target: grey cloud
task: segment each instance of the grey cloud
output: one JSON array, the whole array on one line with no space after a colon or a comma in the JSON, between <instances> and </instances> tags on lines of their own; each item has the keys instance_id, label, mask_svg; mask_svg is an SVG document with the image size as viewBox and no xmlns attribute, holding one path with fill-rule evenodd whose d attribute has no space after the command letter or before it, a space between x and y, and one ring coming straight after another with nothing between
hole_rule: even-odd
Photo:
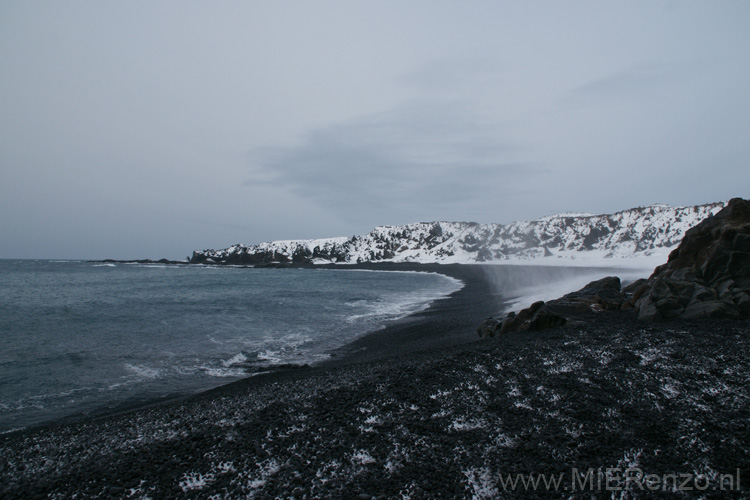
<instances>
[{"instance_id":1,"label":"grey cloud","mask_svg":"<svg viewBox=\"0 0 750 500\"><path fill-rule=\"evenodd\" d=\"M640 96L645 92L656 89L679 78L685 73L673 65L654 63L643 63L623 70L588 82L573 89L568 93L567 97L578 103L589 102L604 102L611 103L623 99Z\"/></svg>"},{"instance_id":2,"label":"grey cloud","mask_svg":"<svg viewBox=\"0 0 750 500\"><path fill-rule=\"evenodd\" d=\"M298 195L313 200L320 205L337 211L352 210L347 216L356 218L358 213L375 211L395 217L401 211L414 212L414 207L421 207L422 217L429 217L440 207L474 204L479 208L491 201L480 194L488 184L507 182L524 173L539 172L536 168L520 159L522 151L506 138L507 133L501 124L484 122L479 115L460 102L412 102L385 113L372 115L311 131L303 144L289 148L264 148L254 152L255 175L246 184L265 183L289 187Z\"/></svg>"},{"instance_id":3,"label":"grey cloud","mask_svg":"<svg viewBox=\"0 0 750 500\"><path fill-rule=\"evenodd\" d=\"M462 58L446 58L435 60L423 66L419 69L402 76L399 81L422 90L433 91L456 90L465 92L469 89L480 89L497 83L504 73L504 68L502 62L486 57L466 57Z\"/></svg>"},{"instance_id":4,"label":"grey cloud","mask_svg":"<svg viewBox=\"0 0 750 500\"><path fill-rule=\"evenodd\" d=\"M141 255L180 258L191 249L230 244L367 232L373 225L437 219L506 222L533 218L564 210L607 212L658 201L683 205L723 199L750 191L748 168L750 120L749 2L648 1L630 2L443 2L438 9L432 2L294 2L225 2L220 9L206 2L183 2L178 10L163 2L35 2L7 0L0 5L0 160L4 169L0 187L0 257L128 258Z\"/></svg>"},{"instance_id":5,"label":"grey cloud","mask_svg":"<svg viewBox=\"0 0 750 500\"><path fill-rule=\"evenodd\" d=\"M236 224L218 221L216 220L208 220L192 217L190 221L198 224L211 226L216 228L216 226L231 229L247 232L251 232L254 228L249 225L243 224Z\"/></svg>"}]
</instances>

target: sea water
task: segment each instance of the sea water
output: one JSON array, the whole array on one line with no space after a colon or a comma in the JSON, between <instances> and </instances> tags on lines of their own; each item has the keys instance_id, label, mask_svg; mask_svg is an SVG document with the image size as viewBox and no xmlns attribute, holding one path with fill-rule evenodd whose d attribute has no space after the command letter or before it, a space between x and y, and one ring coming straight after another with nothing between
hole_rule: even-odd
<instances>
[{"instance_id":1,"label":"sea water","mask_svg":"<svg viewBox=\"0 0 750 500\"><path fill-rule=\"evenodd\" d=\"M382 328L385 323L428 307L429 303L461 288L461 282L435 273L379 272L356 270L242 268L222 266L197 266L96 263L68 261L0 260L0 432L79 414L172 395L197 392L284 364L312 364L327 359L333 350L366 333Z\"/></svg>"}]
</instances>

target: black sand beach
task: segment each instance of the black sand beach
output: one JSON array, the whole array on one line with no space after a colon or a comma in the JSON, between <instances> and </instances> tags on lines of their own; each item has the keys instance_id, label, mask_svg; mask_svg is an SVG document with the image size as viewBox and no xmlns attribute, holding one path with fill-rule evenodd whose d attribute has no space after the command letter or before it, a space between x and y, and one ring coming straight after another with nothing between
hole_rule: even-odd
<instances>
[{"instance_id":1,"label":"black sand beach","mask_svg":"<svg viewBox=\"0 0 750 500\"><path fill-rule=\"evenodd\" d=\"M746 321L705 321L640 324L628 313L611 313L584 327L555 329L539 333L519 333L477 342L475 328L485 316L498 313L502 304L480 266L418 266L462 279L467 286L423 312L360 339L338 351L332 362L317 367L256 376L192 397L100 417L42 427L0 436L0 498L603 498L746 498L750 493L750 323ZM521 481L541 477L554 484L523 485Z\"/></svg>"}]
</instances>

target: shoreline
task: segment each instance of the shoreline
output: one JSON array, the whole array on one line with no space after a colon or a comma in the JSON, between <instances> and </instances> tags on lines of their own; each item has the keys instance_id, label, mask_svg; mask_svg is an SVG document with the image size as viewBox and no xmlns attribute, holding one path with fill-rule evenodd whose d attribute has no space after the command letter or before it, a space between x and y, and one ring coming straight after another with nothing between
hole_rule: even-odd
<instances>
[{"instance_id":1,"label":"shoreline","mask_svg":"<svg viewBox=\"0 0 750 500\"><path fill-rule=\"evenodd\" d=\"M463 284L462 288L442 298L434 300L426 309L386 323L381 329L370 331L331 351L331 358L314 365L278 369L253 375L194 394L175 399L186 400L225 394L261 386L306 379L341 369L372 365L378 362L395 363L417 356L429 356L431 352L442 351L452 348L459 349L482 341L476 333L476 327L482 319L500 310L507 301L492 289L485 265L392 263L362 263L347 265L315 265L314 269L391 271L402 272L433 272L460 280ZM126 413L134 409L125 409L122 413ZM166 404L176 401L171 398Z\"/></svg>"},{"instance_id":2,"label":"shoreline","mask_svg":"<svg viewBox=\"0 0 750 500\"><path fill-rule=\"evenodd\" d=\"M529 491L502 489L502 474L554 474L571 479L570 472L635 464L643 473L661 475L691 473L737 475L729 490L714 482L707 498L742 498L747 493L750 474L750 437L745 430L750 414L750 321L675 321L656 324L639 323L631 311L617 311L600 316L585 326L506 334L500 338L478 340L476 322L502 305L482 267L435 265L436 271L463 280L466 286L420 312L361 337L340 350L335 358L313 367L256 375L197 394L70 422L61 422L0 435L0 497L11 499L54 497L105 498L351 498L527 498ZM568 498L571 490L569 480L561 490L533 492L541 498ZM581 497L610 494L591 483ZM635 490L633 498L649 497Z\"/></svg>"},{"instance_id":3,"label":"shoreline","mask_svg":"<svg viewBox=\"0 0 750 500\"><path fill-rule=\"evenodd\" d=\"M91 421L97 421L149 408L180 403L203 395L231 391L236 387L251 387L283 381L305 379L313 374L336 368L387 360L407 359L420 353L453 347L457 349L480 340L475 329L484 318L498 315L502 309L516 301L516 296L498 291L496 284L498 272L503 273L502 268L533 271L534 265L464 264L369 262L356 264L281 264L273 268L350 271L419 272L440 274L461 281L462 288L430 303L428 307L398 319L386 321L381 328L366 332L329 351L331 358L312 364L281 364L256 373L248 372L244 377L193 392L178 392L152 397L133 397L124 401L56 418L30 426L3 431L0 436L28 432ZM623 270L619 268L584 268L559 266L544 269L551 282L563 281L572 274L578 274L590 269L603 273ZM172 265L162 261L110 261L106 262ZM251 269L255 267L217 264L217 268L226 266ZM262 269L270 266L257 266Z\"/></svg>"},{"instance_id":4,"label":"shoreline","mask_svg":"<svg viewBox=\"0 0 750 500\"><path fill-rule=\"evenodd\" d=\"M323 362L320 366L360 363L387 357L397 357L435 348L462 344L478 340L475 329L482 319L501 310L506 301L500 294L493 291L487 270L491 266L477 265L451 264L375 263L351 265L348 269L357 270L426 272L441 274L462 282L462 288L444 297L435 300L425 309L385 324L383 328L369 332L332 351L333 358ZM341 265L319 267L327 269L342 269Z\"/></svg>"},{"instance_id":5,"label":"shoreline","mask_svg":"<svg viewBox=\"0 0 750 500\"><path fill-rule=\"evenodd\" d=\"M367 332L330 351L331 357L313 365L282 365L257 373L248 372L245 377L195 392L182 392L147 398L135 398L118 403L68 415L25 427L3 431L0 436L31 432L90 421L98 421L109 417L122 415L148 408L174 404L217 391L230 390L234 385L249 386L294 378L304 378L315 372L349 364L362 363L385 357L402 356L443 345L458 345L478 339L474 331L474 325L490 314L497 312L493 304L500 304L499 296L490 292L487 276L482 266L399 263L364 263L341 265L285 265L281 268L326 269L346 271L417 272L437 273L461 281L462 288L444 297L432 301L427 308L398 319L387 321L381 328ZM140 264L166 264L158 261L133 261ZM454 314L459 312L464 314L462 321L457 321Z\"/></svg>"}]
</instances>

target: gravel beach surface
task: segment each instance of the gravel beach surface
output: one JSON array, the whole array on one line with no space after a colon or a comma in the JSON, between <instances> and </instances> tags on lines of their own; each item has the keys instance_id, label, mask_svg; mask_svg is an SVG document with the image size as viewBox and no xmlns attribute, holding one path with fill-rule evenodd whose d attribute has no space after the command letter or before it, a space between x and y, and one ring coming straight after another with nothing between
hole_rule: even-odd
<instances>
[{"instance_id":1,"label":"gravel beach surface","mask_svg":"<svg viewBox=\"0 0 750 500\"><path fill-rule=\"evenodd\" d=\"M587 498L748 498L750 488L750 321L638 322L630 312L605 313L586 327L567 327L476 341L476 324L499 308L499 297L493 296L479 266L435 266L467 283L463 289L427 310L345 347L330 363L318 367L257 376L203 394L110 415L0 435L0 498Z\"/></svg>"}]
</instances>

